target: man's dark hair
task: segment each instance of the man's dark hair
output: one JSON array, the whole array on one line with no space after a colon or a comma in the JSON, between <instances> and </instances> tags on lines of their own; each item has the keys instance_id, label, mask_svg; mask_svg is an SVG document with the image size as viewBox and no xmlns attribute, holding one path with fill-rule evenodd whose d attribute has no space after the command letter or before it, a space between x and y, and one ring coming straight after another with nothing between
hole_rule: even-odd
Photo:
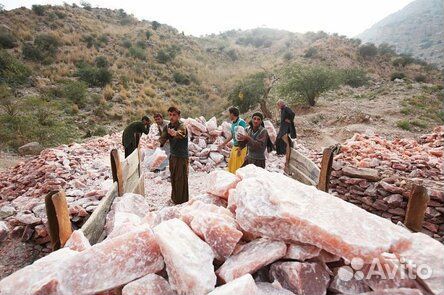
<instances>
[{"instance_id":1,"label":"man's dark hair","mask_svg":"<svg viewBox=\"0 0 444 295\"><path fill-rule=\"evenodd\" d=\"M160 113L156 113L154 116L154 118L159 118L157 117L163 118L163 115Z\"/></svg>"},{"instance_id":2,"label":"man's dark hair","mask_svg":"<svg viewBox=\"0 0 444 295\"><path fill-rule=\"evenodd\" d=\"M231 106L233 107L230 107L228 111L230 111L228 112L234 115L234 116L239 117L239 109L237 107Z\"/></svg>"},{"instance_id":3,"label":"man's dark hair","mask_svg":"<svg viewBox=\"0 0 444 295\"><path fill-rule=\"evenodd\" d=\"M174 112L178 114L179 115L181 114L180 110L176 107L172 106L170 108L169 106L168 112Z\"/></svg>"},{"instance_id":4,"label":"man's dark hair","mask_svg":"<svg viewBox=\"0 0 444 295\"><path fill-rule=\"evenodd\" d=\"M142 121L150 121L149 117L147 116L143 116L142 119Z\"/></svg>"}]
</instances>

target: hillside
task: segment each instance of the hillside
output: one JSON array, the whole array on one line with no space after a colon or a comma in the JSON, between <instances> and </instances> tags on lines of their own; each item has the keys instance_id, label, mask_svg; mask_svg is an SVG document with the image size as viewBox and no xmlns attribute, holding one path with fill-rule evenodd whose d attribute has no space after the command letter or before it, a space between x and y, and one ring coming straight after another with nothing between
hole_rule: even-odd
<instances>
[{"instance_id":1,"label":"hillside","mask_svg":"<svg viewBox=\"0 0 444 295\"><path fill-rule=\"evenodd\" d=\"M416 57L437 65L443 68L444 64L444 4L442 0L416 0L411 3L399 11L388 16L357 36L365 42L372 42L378 44L387 43L396 47L397 52L411 54Z\"/></svg>"},{"instance_id":2,"label":"hillside","mask_svg":"<svg viewBox=\"0 0 444 295\"><path fill-rule=\"evenodd\" d=\"M222 111L232 103L238 103L234 89L252 76L258 77L275 75L278 87L284 75L283 69L289 66L320 67L331 69L330 75L342 75L343 70L356 70L367 77L361 87L350 89L350 96L345 97L341 87L333 89L325 95L343 99L351 99L359 110L362 102L352 97L363 92L371 92L375 85L382 85L389 90L375 93L382 102L391 89L392 79L404 77L399 96L392 97L399 121L407 121L398 126L391 121L384 126L384 130L407 131L411 137L431 129L442 122L438 107L442 93L438 83L442 78L440 72L426 64L399 56L383 47L368 48L355 39L322 32L301 34L265 28L242 31L232 31L200 38L186 36L170 26L153 21L138 20L121 10L71 6L35 6L31 9L22 8L0 12L0 63L1 67L0 94L1 104L0 119L4 127L0 131L0 150L13 150L30 141L37 141L47 147L121 130L129 121L139 119L143 114L164 113L172 103L184 110L183 117L203 115L208 118L215 115L220 119L224 117ZM421 111L416 113L417 105L407 105L411 110L403 112L405 101L413 98L404 96L413 87L419 87ZM273 86L268 97L268 108L274 112L274 102L283 95ZM312 107L297 113L302 119L305 113L317 113L320 108ZM297 96L284 96L295 108L300 102ZM327 104L334 114L338 106L334 100ZM257 103L262 94L256 93L253 102ZM430 115L422 118L422 112Z\"/></svg>"}]
</instances>

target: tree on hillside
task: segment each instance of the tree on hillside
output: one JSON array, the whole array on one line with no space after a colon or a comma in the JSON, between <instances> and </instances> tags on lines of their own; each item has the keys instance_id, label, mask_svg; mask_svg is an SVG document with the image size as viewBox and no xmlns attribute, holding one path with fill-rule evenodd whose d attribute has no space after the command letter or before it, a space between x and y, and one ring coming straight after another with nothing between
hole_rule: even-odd
<instances>
[{"instance_id":1,"label":"tree on hillside","mask_svg":"<svg viewBox=\"0 0 444 295\"><path fill-rule=\"evenodd\" d=\"M264 71L262 72L251 75L237 83L237 84L229 94L229 99L233 105L238 106L241 112L245 112L256 105L259 104L261 110L264 114L265 117L272 119L273 117L267 106L269 93L277 80L277 77L273 74L268 73Z\"/></svg>"},{"instance_id":2,"label":"tree on hillside","mask_svg":"<svg viewBox=\"0 0 444 295\"><path fill-rule=\"evenodd\" d=\"M309 106L314 106L318 97L324 92L334 88L338 86L340 82L340 76L334 71L328 68L320 66L309 67L305 67L297 65L291 65L283 70L280 84L277 90L280 95L296 101L300 99L304 100Z\"/></svg>"}]
</instances>

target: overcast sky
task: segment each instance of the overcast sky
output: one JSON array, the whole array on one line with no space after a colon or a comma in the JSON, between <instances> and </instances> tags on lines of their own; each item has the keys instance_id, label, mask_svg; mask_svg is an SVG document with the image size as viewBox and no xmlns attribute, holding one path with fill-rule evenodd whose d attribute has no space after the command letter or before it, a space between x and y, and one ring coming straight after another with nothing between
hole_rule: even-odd
<instances>
[{"instance_id":1,"label":"overcast sky","mask_svg":"<svg viewBox=\"0 0 444 295\"><path fill-rule=\"evenodd\" d=\"M205 0L154 0L141 1L127 0L90 0L89 2L93 7L122 8L129 13L133 14L140 19L153 20L170 25L187 34L198 36L206 34L217 33L232 29L247 29L259 27L265 27L281 29L297 32L317 31L321 30L331 33L336 33L353 37L388 15L399 10L413 0L307 0L303 1L297 0L222 0L217 1ZM0 0L7 10L22 6L31 7L32 4L62 4L63 1L55 0ZM79 1L64 1L70 3L79 3Z\"/></svg>"}]
</instances>

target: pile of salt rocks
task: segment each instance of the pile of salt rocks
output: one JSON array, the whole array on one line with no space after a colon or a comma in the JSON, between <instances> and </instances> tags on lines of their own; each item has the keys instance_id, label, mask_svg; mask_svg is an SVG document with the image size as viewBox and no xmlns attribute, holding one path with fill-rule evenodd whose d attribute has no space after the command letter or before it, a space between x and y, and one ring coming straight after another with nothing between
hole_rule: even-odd
<instances>
[{"instance_id":1,"label":"pile of salt rocks","mask_svg":"<svg viewBox=\"0 0 444 295\"><path fill-rule=\"evenodd\" d=\"M410 233L405 229L342 200L291 179L279 173L275 173L250 165L238 170L236 175L220 170L214 171L208 193L196 196L186 203L149 212L149 205L142 195L128 194L116 199L107 217L106 228L107 238L92 247L81 231L75 231L63 249L56 251L0 281L0 294L207 294L211 295L232 294L242 295L261 294L355 294L442 294L444 273L444 245L420 233ZM417 266L424 264L433 269L433 274L418 280L406 275L407 270L417 271ZM377 258L382 267L371 275L373 258ZM354 275L350 262L359 270L361 275ZM400 263L408 264L391 272ZM389 272L393 275L388 278L381 278Z\"/></svg>"},{"instance_id":2,"label":"pile of salt rocks","mask_svg":"<svg viewBox=\"0 0 444 295\"><path fill-rule=\"evenodd\" d=\"M80 227L88 216L92 213L108 190L112 183L111 172L109 165L109 151L113 148L120 148L121 135L119 133L89 140L82 144L76 143L43 150L39 155L20 163L12 168L0 173L0 241L9 237L20 238L24 241L31 240L37 244L46 244L50 239L45 225L47 221L44 198L48 192L62 190L66 192L71 220L75 227Z\"/></svg>"},{"instance_id":3,"label":"pile of salt rocks","mask_svg":"<svg viewBox=\"0 0 444 295\"><path fill-rule=\"evenodd\" d=\"M189 158L191 171L199 171L210 172L217 168L226 168L231 148L231 142L221 149L219 149L219 145L223 143L228 137L231 137L231 124L225 121L218 126L216 117L213 117L207 121L203 116L196 118L190 118L182 119L187 128L189 141L188 145L189 153ZM153 155L152 158L147 157L148 167L151 171L155 170L166 156L158 150L146 151L146 155ZM264 124L267 130L271 140L274 144L277 136L276 130L271 121L265 119ZM150 132L149 139L155 142L158 138L158 134L153 136L152 133L157 133L157 128L153 128ZM270 165L269 169L277 171L280 167L277 165ZM267 157L271 156L271 163L275 162L273 157L275 154L266 155ZM244 128L239 128L238 132L242 132Z\"/></svg>"}]
</instances>

